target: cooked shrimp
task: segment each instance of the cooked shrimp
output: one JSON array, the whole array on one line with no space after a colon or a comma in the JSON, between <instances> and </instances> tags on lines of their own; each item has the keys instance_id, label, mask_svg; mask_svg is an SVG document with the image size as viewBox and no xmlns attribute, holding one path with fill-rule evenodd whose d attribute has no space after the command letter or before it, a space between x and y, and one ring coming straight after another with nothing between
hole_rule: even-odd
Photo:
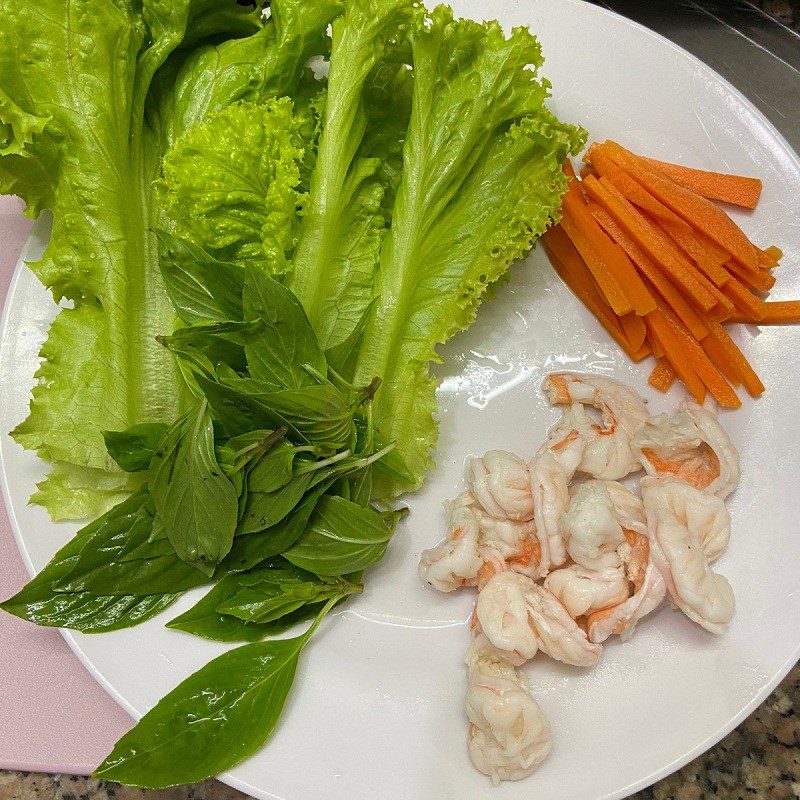
<instances>
[{"instance_id":1,"label":"cooked shrimp","mask_svg":"<svg viewBox=\"0 0 800 800\"><path fill-rule=\"evenodd\" d=\"M625 536L614 507L609 489L603 481L590 480L580 486L572 499L564 517L564 526L569 554L575 563L587 569L598 570L619 567L622 561L617 549L625 542Z\"/></svg>"},{"instance_id":2,"label":"cooked shrimp","mask_svg":"<svg viewBox=\"0 0 800 800\"><path fill-rule=\"evenodd\" d=\"M464 586L475 584L484 561L479 551L480 526L472 505L472 496L468 493L462 493L456 500L445 504L446 513L449 520L449 532L444 544L422 552L418 569L422 579L433 587L443 592L451 592Z\"/></svg>"},{"instance_id":3,"label":"cooked shrimp","mask_svg":"<svg viewBox=\"0 0 800 800\"><path fill-rule=\"evenodd\" d=\"M589 641L585 631L575 622L561 603L549 590L532 582L526 594L526 600L530 622L536 634L539 649L554 659L579 667L590 667L596 664L602 652L602 647Z\"/></svg>"},{"instance_id":4,"label":"cooked shrimp","mask_svg":"<svg viewBox=\"0 0 800 800\"><path fill-rule=\"evenodd\" d=\"M536 526L533 520L522 522L496 518L477 507L475 511L480 526L480 543L481 547L495 554L505 561L509 569L536 579L541 577L541 547L537 537Z\"/></svg>"},{"instance_id":5,"label":"cooked shrimp","mask_svg":"<svg viewBox=\"0 0 800 800\"><path fill-rule=\"evenodd\" d=\"M631 637L638 621L659 607L664 598L666 590L664 579L652 561L648 563L641 582L634 595L618 605L589 614L587 622L588 637L591 642L600 644L613 634L618 634L625 641Z\"/></svg>"},{"instance_id":6,"label":"cooked shrimp","mask_svg":"<svg viewBox=\"0 0 800 800\"><path fill-rule=\"evenodd\" d=\"M549 722L532 696L526 677L506 662L483 636L477 636L467 654L468 678L466 710L469 721L469 754L476 768L497 783L502 780L518 780L529 776L549 754L551 743L551 734Z\"/></svg>"},{"instance_id":7,"label":"cooked shrimp","mask_svg":"<svg viewBox=\"0 0 800 800\"><path fill-rule=\"evenodd\" d=\"M472 626L473 633L483 633L495 648L499 650L509 662L517 666L532 658L538 650L537 636L529 624L526 594L532 584L531 580L525 576L511 572L506 572L493 576L478 594Z\"/></svg>"},{"instance_id":8,"label":"cooked shrimp","mask_svg":"<svg viewBox=\"0 0 800 800\"><path fill-rule=\"evenodd\" d=\"M563 519L569 500L569 484L582 458L585 444L576 425L576 407L568 410L530 464L530 477L535 513L535 522L540 549L540 574L545 575L551 568L561 566L566 560L567 556L564 538Z\"/></svg>"},{"instance_id":9,"label":"cooked shrimp","mask_svg":"<svg viewBox=\"0 0 800 800\"><path fill-rule=\"evenodd\" d=\"M604 377L571 373L553 373L544 380L543 389L550 403L554 405L575 404L594 407L602 413L602 425L591 423L587 416L581 430L587 443L578 469L596 478L616 480L640 469L639 461L631 447L631 441L645 423L649 417L644 400L629 388L617 382Z\"/></svg>"},{"instance_id":10,"label":"cooked shrimp","mask_svg":"<svg viewBox=\"0 0 800 800\"><path fill-rule=\"evenodd\" d=\"M697 488L725 499L734 489L739 482L740 472L739 454L714 414L692 402L687 402L680 411L672 415L663 414L650 419L633 439L633 449L648 474L654 476L676 477Z\"/></svg>"},{"instance_id":11,"label":"cooked shrimp","mask_svg":"<svg viewBox=\"0 0 800 800\"><path fill-rule=\"evenodd\" d=\"M467 465L467 482L470 490L477 500L487 513L498 519L507 519L521 522L534 519L534 507L527 465L515 455L504 451L493 450L488 452L481 458L471 458Z\"/></svg>"},{"instance_id":12,"label":"cooked shrimp","mask_svg":"<svg viewBox=\"0 0 800 800\"><path fill-rule=\"evenodd\" d=\"M719 634L724 632L734 613L735 603L732 588L725 578L711 570L710 561L704 549L702 527L707 518L695 505L699 492L688 492L686 484L674 478L648 478L642 480L642 495L647 516L652 559L662 575L671 598L688 617L712 633Z\"/></svg>"},{"instance_id":13,"label":"cooked shrimp","mask_svg":"<svg viewBox=\"0 0 800 800\"><path fill-rule=\"evenodd\" d=\"M612 568L600 570L588 570L576 564L550 573L542 584L559 600L573 619L621 604L628 599L630 595L628 581L622 568Z\"/></svg>"}]
</instances>

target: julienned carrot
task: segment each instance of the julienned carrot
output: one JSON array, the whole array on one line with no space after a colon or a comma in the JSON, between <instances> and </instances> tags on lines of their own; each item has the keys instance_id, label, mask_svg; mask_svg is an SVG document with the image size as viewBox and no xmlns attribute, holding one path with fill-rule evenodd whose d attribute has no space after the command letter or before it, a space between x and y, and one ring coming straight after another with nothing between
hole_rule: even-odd
<instances>
[{"instance_id":1,"label":"julienned carrot","mask_svg":"<svg viewBox=\"0 0 800 800\"><path fill-rule=\"evenodd\" d=\"M746 286L751 289L765 293L770 291L774 287L776 280L769 270L765 269L760 269L755 272L751 272L745 269L737 262L731 260L725 266L729 273L736 277Z\"/></svg>"},{"instance_id":2,"label":"julienned carrot","mask_svg":"<svg viewBox=\"0 0 800 800\"><path fill-rule=\"evenodd\" d=\"M762 307L765 303L755 296L734 277L721 289L733 304L736 310L747 315L757 322L763 319L764 314Z\"/></svg>"},{"instance_id":3,"label":"julienned carrot","mask_svg":"<svg viewBox=\"0 0 800 800\"><path fill-rule=\"evenodd\" d=\"M732 321L761 325L780 325L800 323L800 301L772 301L768 302L760 302L760 318L756 319L746 313L741 313L734 316Z\"/></svg>"},{"instance_id":4,"label":"julienned carrot","mask_svg":"<svg viewBox=\"0 0 800 800\"><path fill-rule=\"evenodd\" d=\"M726 213L709 200L675 182L661 173L653 170L644 159L640 158L613 141L607 141L602 146L614 161L661 201L692 226L722 247L744 266L752 270L758 269L758 262L756 249L746 236Z\"/></svg>"},{"instance_id":5,"label":"julienned carrot","mask_svg":"<svg viewBox=\"0 0 800 800\"><path fill-rule=\"evenodd\" d=\"M634 313L630 313L619 318L620 326L634 350L639 351L645 343L646 333L646 327L641 316Z\"/></svg>"},{"instance_id":6,"label":"julienned carrot","mask_svg":"<svg viewBox=\"0 0 800 800\"><path fill-rule=\"evenodd\" d=\"M708 282L697 274L696 270L677 252L665 234L658 230L625 199L613 185L588 176L583 183L590 197L602 206L619 225L669 276L702 311L710 311L716 304L716 298L705 286Z\"/></svg>"},{"instance_id":7,"label":"julienned carrot","mask_svg":"<svg viewBox=\"0 0 800 800\"><path fill-rule=\"evenodd\" d=\"M710 360L701 346L693 339L677 317L667 309L662 307L661 310L674 330L676 336L682 343L691 360L694 371L717 402L724 408L737 408L741 407L741 402L733 389L717 368Z\"/></svg>"},{"instance_id":8,"label":"julienned carrot","mask_svg":"<svg viewBox=\"0 0 800 800\"><path fill-rule=\"evenodd\" d=\"M694 232L668 225L661 225L666 232L685 254L689 256L703 273L715 286L720 287L730 278L729 274L699 240L694 236Z\"/></svg>"},{"instance_id":9,"label":"julienned carrot","mask_svg":"<svg viewBox=\"0 0 800 800\"><path fill-rule=\"evenodd\" d=\"M661 392L667 392L674 382L677 376L677 374L674 369L666 358L662 357L657 360L656 365L649 376L648 383Z\"/></svg>"},{"instance_id":10,"label":"julienned carrot","mask_svg":"<svg viewBox=\"0 0 800 800\"><path fill-rule=\"evenodd\" d=\"M589 161L599 175L605 178L616 187L619 192L631 203L656 220L658 224L669 224L678 229L691 233L692 229L690 225L663 204L616 164L601 147L593 145L587 154Z\"/></svg>"},{"instance_id":11,"label":"julienned carrot","mask_svg":"<svg viewBox=\"0 0 800 800\"><path fill-rule=\"evenodd\" d=\"M700 344L708 357L733 386L738 388L742 383L742 378L740 373L730 355L723 347L720 342L715 336L708 335Z\"/></svg>"},{"instance_id":12,"label":"julienned carrot","mask_svg":"<svg viewBox=\"0 0 800 800\"><path fill-rule=\"evenodd\" d=\"M655 308L655 301L639 277L624 251L604 232L581 199L572 191L568 191L563 204L563 216L572 220L589 245L614 277L628 299L633 310L640 316L648 313ZM584 259L594 272L595 271L584 254ZM617 310L612 302L615 312L621 315L625 313ZM572 239L569 226L566 227L567 232Z\"/></svg>"},{"instance_id":13,"label":"julienned carrot","mask_svg":"<svg viewBox=\"0 0 800 800\"><path fill-rule=\"evenodd\" d=\"M759 262L760 264L768 268L774 268L780 261L783 257L783 252L777 247L773 245L763 250L758 250Z\"/></svg>"},{"instance_id":14,"label":"julienned carrot","mask_svg":"<svg viewBox=\"0 0 800 800\"><path fill-rule=\"evenodd\" d=\"M750 209L755 209L761 194L763 185L759 179L730 174L701 170L648 158L642 157L648 164L682 186L708 199L717 200Z\"/></svg>"},{"instance_id":15,"label":"julienned carrot","mask_svg":"<svg viewBox=\"0 0 800 800\"><path fill-rule=\"evenodd\" d=\"M623 350L635 361L641 360L647 354L641 354L630 343L619 325L618 320L602 295L586 265L561 226L557 226L548 230L542 237L542 241L552 265L561 278L584 305L595 317Z\"/></svg>"},{"instance_id":16,"label":"julienned carrot","mask_svg":"<svg viewBox=\"0 0 800 800\"><path fill-rule=\"evenodd\" d=\"M590 203L589 209L609 236L621 246L638 270L685 324L695 338L699 340L707 335L708 327L702 318L664 274L639 248L604 209L595 203Z\"/></svg>"},{"instance_id":17,"label":"julienned carrot","mask_svg":"<svg viewBox=\"0 0 800 800\"><path fill-rule=\"evenodd\" d=\"M744 387L752 397L758 397L764 392L765 387L743 354L722 325L711 322L710 327L710 334L719 344L735 367Z\"/></svg>"},{"instance_id":18,"label":"julienned carrot","mask_svg":"<svg viewBox=\"0 0 800 800\"><path fill-rule=\"evenodd\" d=\"M580 254L613 311L619 316L626 314L633 311L633 306L616 277L612 274L607 265L592 247L571 216L564 209L560 226L566 233Z\"/></svg>"},{"instance_id":19,"label":"julienned carrot","mask_svg":"<svg viewBox=\"0 0 800 800\"><path fill-rule=\"evenodd\" d=\"M667 318L660 308L645 317L649 337L651 338L653 351L658 354L655 345L658 344L658 350L667 358L681 380L696 402L701 405L704 401L706 394L706 388L696 372L688 352Z\"/></svg>"}]
</instances>

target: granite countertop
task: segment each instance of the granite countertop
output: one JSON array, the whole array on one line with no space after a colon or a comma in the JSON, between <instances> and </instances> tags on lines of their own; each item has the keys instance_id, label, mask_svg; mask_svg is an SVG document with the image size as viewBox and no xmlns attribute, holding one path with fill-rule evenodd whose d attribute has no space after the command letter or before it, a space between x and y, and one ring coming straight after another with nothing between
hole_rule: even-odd
<instances>
[{"instance_id":1,"label":"granite countertop","mask_svg":"<svg viewBox=\"0 0 800 800\"><path fill-rule=\"evenodd\" d=\"M705 754L654 786L632 796L631 800L797 800L800 796L800 663L789 674L763 705L741 725ZM214 780L195 785L160 791L144 791L83 777L0 771L0 800L243 800L244 795ZM800 32L800 0L754 0L756 5L786 25Z\"/></svg>"}]
</instances>

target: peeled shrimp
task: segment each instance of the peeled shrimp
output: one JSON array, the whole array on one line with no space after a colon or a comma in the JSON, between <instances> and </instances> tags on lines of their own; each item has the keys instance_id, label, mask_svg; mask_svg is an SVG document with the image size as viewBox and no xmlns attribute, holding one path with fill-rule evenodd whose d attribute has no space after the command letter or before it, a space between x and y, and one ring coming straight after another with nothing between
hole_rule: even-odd
<instances>
[{"instance_id":1,"label":"peeled shrimp","mask_svg":"<svg viewBox=\"0 0 800 800\"><path fill-rule=\"evenodd\" d=\"M617 606L629 599L630 594L628 581L622 568L612 568L600 570L588 570L576 564L550 573L542 584L559 600L573 619L602 610Z\"/></svg>"},{"instance_id":2,"label":"peeled shrimp","mask_svg":"<svg viewBox=\"0 0 800 800\"><path fill-rule=\"evenodd\" d=\"M495 784L502 780L519 780L533 773L549 753L551 745L551 732L549 722L533 697L525 676L504 660L483 636L477 636L467 654L468 678L466 710L469 721L469 753L475 767L482 773L491 777Z\"/></svg>"},{"instance_id":3,"label":"peeled shrimp","mask_svg":"<svg viewBox=\"0 0 800 800\"><path fill-rule=\"evenodd\" d=\"M451 592L464 586L475 584L484 561L479 551L480 526L472 505L472 496L468 493L462 493L455 501L444 504L449 521L449 531L445 543L422 552L418 569L422 579L433 587L443 592Z\"/></svg>"},{"instance_id":4,"label":"peeled shrimp","mask_svg":"<svg viewBox=\"0 0 800 800\"><path fill-rule=\"evenodd\" d=\"M631 637L638 621L659 607L665 596L666 588L662 575L653 562L648 562L642 581L635 594L618 605L590 614L587 621L588 637L591 642L602 643L613 634L618 634L625 641Z\"/></svg>"},{"instance_id":5,"label":"peeled shrimp","mask_svg":"<svg viewBox=\"0 0 800 800\"><path fill-rule=\"evenodd\" d=\"M481 458L471 458L467 465L467 483L472 493L487 513L498 519L506 519L520 522L534 519L534 507L530 484L530 478L526 464L516 456L504 451L494 450L488 452Z\"/></svg>"},{"instance_id":6,"label":"peeled shrimp","mask_svg":"<svg viewBox=\"0 0 800 800\"><path fill-rule=\"evenodd\" d=\"M537 537L536 526L533 520L521 522L493 517L480 508L474 509L480 526L480 545L483 550L492 552L505 562L509 569L536 579L541 577L541 547Z\"/></svg>"},{"instance_id":7,"label":"peeled shrimp","mask_svg":"<svg viewBox=\"0 0 800 800\"><path fill-rule=\"evenodd\" d=\"M564 415L561 421L532 461L529 468L531 489L534 502L536 530L540 546L540 574L545 575L551 568L560 566L566 561L567 555L564 539L563 519L569 500L569 485L582 458L585 447L585 443L576 424L576 408L570 408Z\"/></svg>"},{"instance_id":8,"label":"peeled shrimp","mask_svg":"<svg viewBox=\"0 0 800 800\"><path fill-rule=\"evenodd\" d=\"M596 481L587 481L578 488L566 512L564 519L564 526L568 542L567 546L570 557L579 565L587 569L598 570L619 567L622 561L617 549L625 542L623 529L615 512L614 505L608 488L604 482Z\"/></svg>"},{"instance_id":9,"label":"peeled shrimp","mask_svg":"<svg viewBox=\"0 0 800 800\"><path fill-rule=\"evenodd\" d=\"M650 419L633 439L633 449L648 474L652 476L676 477L695 487L722 498L726 497L735 489L740 477L739 454L714 414L694 403L687 402L680 411L672 415L663 414Z\"/></svg>"},{"instance_id":10,"label":"peeled shrimp","mask_svg":"<svg viewBox=\"0 0 800 800\"><path fill-rule=\"evenodd\" d=\"M649 418L645 403L636 393L622 384L604 377L571 373L553 373L544 380L543 389L552 405L579 404L596 408L602 413L602 425L591 422L584 412L584 422L581 428L586 445L579 467L580 471L601 479L617 480L640 469L639 461L631 446L631 441Z\"/></svg>"},{"instance_id":11,"label":"peeled shrimp","mask_svg":"<svg viewBox=\"0 0 800 800\"><path fill-rule=\"evenodd\" d=\"M472 626L474 634L482 632L496 649L511 663L518 666L533 658L539 648L536 634L529 622L526 594L532 584L530 579L522 575L511 572L505 572L492 577L478 594Z\"/></svg>"},{"instance_id":12,"label":"peeled shrimp","mask_svg":"<svg viewBox=\"0 0 800 800\"><path fill-rule=\"evenodd\" d=\"M719 634L724 632L734 613L735 603L732 588L725 578L711 570L710 560L704 551L701 524L707 518L698 512L693 501L697 496L686 491L686 484L674 478L648 478L642 480L642 495L647 516L652 558L662 575L671 599L688 617L712 633Z\"/></svg>"}]
</instances>

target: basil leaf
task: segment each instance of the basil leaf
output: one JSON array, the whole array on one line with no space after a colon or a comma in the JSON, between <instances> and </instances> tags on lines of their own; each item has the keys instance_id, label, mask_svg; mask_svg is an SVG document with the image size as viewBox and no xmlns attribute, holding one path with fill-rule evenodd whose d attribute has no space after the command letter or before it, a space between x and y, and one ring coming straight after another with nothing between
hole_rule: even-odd
<instances>
[{"instance_id":1,"label":"basil leaf","mask_svg":"<svg viewBox=\"0 0 800 800\"><path fill-rule=\"evenodd\" d=\"M325 357L327 362L335 371L338 375L348 381L353 381L358 357L360 352L364 331L377 305L378 298L374 298L364 311L354 328L345 340L325 351Z\"/></svg>"},{"instance_id":2,"label":"basil leaf","mask_svg":"<svg viewBox=\"0 0 800 800\"><path fill-rule=\"evenodd\" d=\"M244 512L236 529L236 534L249 534L263 531L280 523L298 504L314 479L314 473L309 472L293 478L284 486L274 491L264 493L256 491L250 486Z\"/></svg>"},{"instance_id":3,"label":"basil leaf","mask_svg":"<svg viewBox=\"0 0 800 800\"><path fill-rule=\"evenodd\" d=\"M319 502L311 519L307 530L294 546L283 553L283 557L297 566L320 575L342 575L358 571L380 559L385 552L392 534L379 513L370 508L364 508L341 497L325 496Z\"/></svg>"},{"instance_id":4,"label":"basil leaf","mask_svg":"<svg viewBox=\"0 0 800 800\"><path fill-rule=\"evenodd\" d=\"M293 466L297 448L284 441L279 443L257 461L249 471L247 481L249 494L265 494L273 492L283 487L291 481L293 474Z\"/></svg>"},{"instance_id":5,"label":"basil leaf","mask_svg":"<svg viewBox=\"0 0 800 800\"><path fill-rule=\"evenodd\" d=\"M235 617L224 615L218 612L216 608L238 593L240 587L236 575L227 574L191 608L168 623L166 627L184 631L212 640L229 642L248 641L259 641L267 632L264 626L244 621Z\"/></svg>"},{"instance_id":6,"label":"basil leaf","mask_svg":"<svg viewBox=\"0 0 800 800\"><path fill-rule=\"evenodd\" d=\"M337 388L330 384L317 384L299 389L272 391L270 387L247 377L222 381L228 386L249 397L263 408L268 409L290 429L299 432L303 439L311 442L319 448L335 451L349 445L354 434L353 409Z\"/></svg>"},{"instance_id":7,"label":"basil leaf","mask_svg":"<svg viewBox=\"0 0 800 800\"><path fill-rule=\"evenodd\" d=\"M214 429L206 402L200 404L195 413L173 425L165 435L153 457L149 475L149 485L158 517L178 556L184 561L211 576L216 565L230 550L238 518L238 492L217 463L214 445Z\"/></svg>"},{"instance_id":8,"label":"basil leaf","mask_svg":"<svg viewBox=\"0 0 800 800\"><path fill-rule=\"evenodd\" d=\"M250 374L256 379L287 388L301 388L313 385L316 381L303 366L308 365L322 374L326 373L327 367L324 355L302 306L296 297L284 286L257 269L246 267L242 299L245 320L261 319L265 328L256 335L251 335L249 343L245 347Z\"/></svg>"},{"instance_id":9,"label":"basil leaf","mask_svg":"<svg viewBox=\"0 0 800 800\"><path fill-rule=\"evenodd\" d=\"M134 522L147 501L147 491L141 490L80 531L73 539L60 549L44 569L14 596L0 604L0 608L11 614L43 626L68 628L88 633L96 633L130 627L151 618L175 601L179 595L174 593L148 596L132 595L96 597L84 592L67 593L55 591L55 585L63 581L75 566L84 547L101 543Z\"/></svg>"},{"instance_id":10,"label":"basil leaf","mask_svg":"<svg viewBox=\"0 0 800 800\"><path fill-rule=\"evenodd\" d=\"M149 466L153 452L168 427L161 423L146 423L133 426L123 431L104 431L103 435L109 456L126 472L136 472L146 470Z\"/></svg>"},{"instance_id":11,"label":"basil leaf","mask_svg":"<svg viewBox=\"0 0 800 800\"><path fill-rule=\"evenodd\" d=\"M247 644L223 654L183 681L146 714L133 729L119 740L112 752L94 772L94 777L149 788L162 788L196 782L229 769L260 748L274 729L293 681L300 652L308 639L308 633L296 638Z\"/></svg>"},{"instance_id":12,"label":"basil leaf","mask_svg":"<svg viewBox=\"0 0 800 800\"><path fill-rule=\"evenodd\" d=\"M272 622L295 612L304 606L322 603L334 597L342 598L363 591L363 586L343 579L324 579L284 562L286 566L280 567L271 566L236 576L241 588L237 593L220 604L216 609L221 613L236 617L248 622L261 623Z\"/></svg>"},{"instance_id":13,"label":"basil leaf","mask_svg":"<svg viewBox=\"0 0 800 800\"><path fill-rule=\"evenodd\" d=\"M237 321L243 319L242 294L244 279L243 269L234 264L218 261L197 245L156 229L156 234L163 244L160 262L161 270L167 292L180 318L188 324L210 322Z\"/></svg>"},{"instance_id":14,"label":"basil leaf","mask_svg":"<svg viewBox=\"0 0 800 800\"><path fill-rule=\"evenodd\" d=\"M320 482L306 493L293 512L278 524L262 531L236 537L231 551L222 564L229 572L240 572L251 569L268 559L278 555L293 545L303 534L319 499L330 487L334 479L330 478Z\"/></svg>"}]
</instances>

